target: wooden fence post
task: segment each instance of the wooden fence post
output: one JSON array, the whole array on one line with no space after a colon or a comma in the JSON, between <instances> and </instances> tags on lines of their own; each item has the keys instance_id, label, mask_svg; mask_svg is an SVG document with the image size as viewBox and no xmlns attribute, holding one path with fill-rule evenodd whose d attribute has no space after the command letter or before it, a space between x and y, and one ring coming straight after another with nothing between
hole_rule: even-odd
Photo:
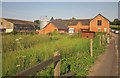
<instances>
[{"instance_id":1,"label":"wooden fence post","mask_svg":"<svg viewBox=\"0 0 120 78\"><path fill-rule=\"evenodd\" d=\"M100 47L102 43L101 35L100 36Z\"/></svg>"},{"instance_id":2,"label":"wooden fence post","mask_svg":"<svg viewBox=\"0 0 120 78\"><path fill-rule=\"evenodd\" d=\"M92 58L93 55L93 39L90 39L90 54Z\"/></svg>"},{"instance_id":3,"label":"wooden fence post","mask_svg":"<svg viewBox=\"0 0 120 78\"><path fill-rule=\"evenodd\" d=\"M110 43L110 35L108 33L107 38L107 43Z\"/></svg>"},{"instance_id":4,"label":"wooden fence post","mask_svg":"<svg viewBox=\"0 0 120 78\"><path fill-rule=\"evenodd\" d=\"M54 78L59 78L60 74L60 60L59 60L55 62L54 65ZM57 56L61 54L59 52L55 52L54 55L55 56Z\"/></svg>"},{"instance_id":5,"label":"wooden fence post","mask_svg":"<svg viewBox=\"0 0 120 78\"><path fill-rule=\"evenodd\" d=\"M102 44L104 44L104 39L105 41L104 36L104 35L102 35Z\"/></svg>"}]
</instances>

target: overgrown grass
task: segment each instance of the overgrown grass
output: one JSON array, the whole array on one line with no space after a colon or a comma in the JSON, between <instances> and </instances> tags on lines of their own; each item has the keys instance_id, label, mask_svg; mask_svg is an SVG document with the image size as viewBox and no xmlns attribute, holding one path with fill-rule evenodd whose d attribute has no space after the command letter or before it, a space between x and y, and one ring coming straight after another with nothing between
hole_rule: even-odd
<instances>
[{"instance_id":1,"label":"overgrown grass","mask_svg":"<svg viewBox=\"0 0 120 78\"><path fill-rule=\"evenodd\" d=\"M104 47L105 45L100 46L99 43L99 36L96 36L95 40L94 38L93 48L94 57L90 57L89 49L89 45L90 41L89 39L83 39L79 37L81 36L75 35L71 36L67 35L62 35L58 34L56 35L51 36L43 35L26 35L8 36L8 35L4 37L7 41L6 43L2 42L4 43L4 48L8 48L7 47L9 48L3 52L3 76L15 75L16 73L26 69L39 63L43 61L48 59L50 57L54 55L52 54L56 51L59 51L62 56L61 61L61 75L67 73L71 71L76 73L78 77L79 76L86 76L88 72L89 67L93 64L97 56L101 54L104 50ZM53 76L53 64L52 64L44 70L35 74L35 76L39 75L42 76ZM22 37L23 41L21 40L20 46L21 44L22 49L20 49L11 50L9 49L15 47L10 45L11 44L7 44L7 42L12 44L13 43L12 41L20 37ZM24 46L27 45L26 44L31 46L26 48L22 47ZM18 45L17 47L19 48Z\"/></svg>"},{"instance_id":2,"label":"overgrown grass","mask_svg":"<svg viewBox=\"0 0 120 78\"><path fill-rule=\"evenodd\" d=\"M23 49L21 50L33 47L34 45L41 44L47 42L49 42L51 40L49 36L45 35L3 35L2 37L2 41L3 51L4 53L7 52L11 51L9 52L14 51L20 50Z\"/></svg>"}]
</instances>

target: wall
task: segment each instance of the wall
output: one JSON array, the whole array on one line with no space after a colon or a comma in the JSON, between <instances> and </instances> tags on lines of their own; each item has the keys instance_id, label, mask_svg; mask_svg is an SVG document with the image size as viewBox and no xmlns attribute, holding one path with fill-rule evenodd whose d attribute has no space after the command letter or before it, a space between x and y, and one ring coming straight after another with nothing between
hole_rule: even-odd
<instances>
[{"instance_id":1,"label":"wall","mask_svg":"<svg viewBox=\"0 0 120 78\"><path fill-rule=\"evenodd\" d=\"M87 29L88 30L89 29L89 25L82 25L80 21L79 21L77 25L72 25L67 27L72 28L76 29L75 30L75 33L78 33L80 31L78 30Z\"/></svg>"},{"instance_id":2,"label":"wall","mask_svg":"<svg viewBox=\"0 0 120 78\"><path fill-rule=\"evenodd\" d=\"M12 32L13 30L13 23L10 22L6 20L2 19L2 26L0 27L5 28L6 28L6 32ZM1 22L0 21L0 23L1 23Z\"/></svg>"},{"instance_id":3,"label":"wall","mask_svg":"<svg viewBox=\"0 0 120 78\"><path fill-rule=\"evenodd\" d=\"M49 23L43 30L44 33L46 34L50 32L57 31L58 31L58 28L56 27L51 23Z\"/></svg>"},{"instance_id":4,"label":"wall","mask_svg":"<svg viewBox=\"0 0 120 78\"><path fill-rule=\"evenodd\" d=\"M108 32L109 34L110 29L109 28L110 24L108 20L106 20L103 16L99 15L93 19L92 21L91 19L90 26L90 31L98 32L98 29L101 29L101 32L105 32L105 30L106 28L106 32ZM101 26L97 26L97 20L102 20L102 25Z\"/></svg>"},{"instance_id":5,"label":"wall","mask_svg":"<svg viewBox=\"0 0 120 78\"><path fill-rule=\"evenodd\" d=\"M88 38L93 39L95 37L95 33L93 32L85 31L87 32L82 32L82 38Z\"/></svg>"},{"instance_id":6,"label":"wall","mask_svg":"<svg viewBox=\"0 0 120 78\"><path fill-rule=\"evenodd\" d=\"M2 27L4 27L8 29L12 29L13 27L13 23L10 22L6 20L2 19Z\"/></svg>"},{"instance_id":7,"label":"wall","mask_svg":"<svg viewBox=\"0 0 120 78\"><path fill-rule=\"evenodd\" d=\"M6 32L12 32L14 30L12 29L6 29Z\"/></svg>"},{"instance_id":8,"label":"wall","mask_svg":"<svg viewBox=\"0 0 120 78\"><path fill-rule=\"evenodd\" d=\"M61 29L58 30L59 33L63 33L67 32L67 30Z\"/></svg>"}]
</instances>

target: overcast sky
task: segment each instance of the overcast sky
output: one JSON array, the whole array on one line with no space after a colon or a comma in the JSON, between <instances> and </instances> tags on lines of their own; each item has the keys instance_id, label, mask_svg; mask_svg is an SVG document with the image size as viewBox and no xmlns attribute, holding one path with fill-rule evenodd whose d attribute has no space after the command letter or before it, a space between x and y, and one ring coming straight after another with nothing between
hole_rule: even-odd
<instances>
[{"instance_id":1,"label":"overcast sky","mask_svg":"<svg viewBox=\"0 0 120 78\"><path fill-rule=\"evenodd\" d=\"M112 21L114 18L118 18L118 2L2 2L2 17L8 18L12 18L21 19L30 20L32 21L36 19L40 19L43 16L53 17L57 19L58 18L65 19L69 18L67 19L74 17L79 19L86 18L91 18L95 17L99 13L103 15L107 18Z\"/></svg>"}]
</instances>

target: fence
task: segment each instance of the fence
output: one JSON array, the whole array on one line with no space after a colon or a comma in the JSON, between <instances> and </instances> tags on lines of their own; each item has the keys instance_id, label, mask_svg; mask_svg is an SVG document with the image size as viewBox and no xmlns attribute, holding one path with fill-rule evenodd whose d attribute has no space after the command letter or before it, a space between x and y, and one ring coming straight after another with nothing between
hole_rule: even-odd
<instances>
[{"instance_id":1,"label":"fence","mask_svg":"<svg viewBox=\"0 0 120 78\"><path fill-rule=\"evenodd\" d=\"M75 75L75 73L74 72L70 72L64 75L62 75L60 76L60 62L61 56L59 52L55 52L53 57L48 59L48 60L45 61L32 67L25 70L21 72L16 74L16 76L27 76L32 75L38 72L39 71L43 70L44 68L48 66L52 63L54 63L54 77L56 78L57 76L57 78L63 76L69 77Z\"/></svg>"},{"instance_id":2,"label":"fence","mask_svg":"<svg viewBox=\"0 0 120 78\"><path fill-rule=\"evenodd\" d=\"M74 72L70 72L64 75L63 75L60 76L60 63L61 56L59 52L55 52L54 56L51 58L50 58L47 60L41 63L36 65L21 72L16 74L16 76L27 76L32 75L38 72L39 71L43 70L44 68L48 66L52 63L54 63L54 77L56 78L57 77L58 78L59 76L61 77L62 76L70 77L71 76L75 75L75 73ZM90 39L90 54L92 58L93 55L93 39ZM104 44L105 39L105 36L103 35L101 36L100 34L100 45ZM106 36L106 38L109 38L109 36L110 35Z\"/></svg>"},{"instance_id":3,"label":"fence","mask_svg":"<svg viewBox=\"0 0 120 78\"><path fill-rule=\"evenodd\" d=\"M110 35L108 34L104 34L106 35L99 35L99 39L100 37L99 41L100 39L99 44L100 46L106 43L110 43ZM90 39L90 55L92 58L93 54L93 39Z\"/></svg>"}]
</instances>

